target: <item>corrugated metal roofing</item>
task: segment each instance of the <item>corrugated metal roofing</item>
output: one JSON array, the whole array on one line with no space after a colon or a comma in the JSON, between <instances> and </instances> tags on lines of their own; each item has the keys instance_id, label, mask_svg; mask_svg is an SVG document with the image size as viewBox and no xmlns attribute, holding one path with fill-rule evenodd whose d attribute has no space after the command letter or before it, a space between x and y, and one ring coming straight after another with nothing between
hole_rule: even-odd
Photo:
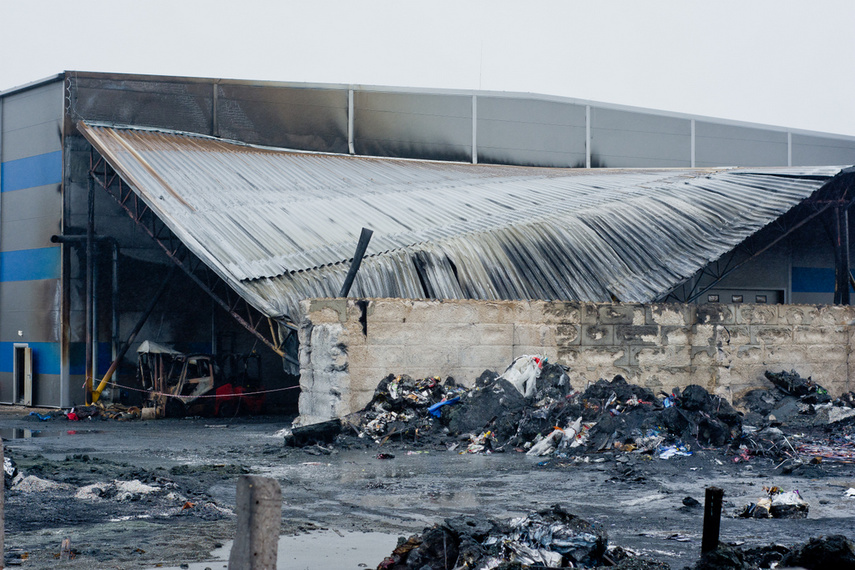
<instances>
[{"instance_id":1,"label":"corrugated metal roofing","mask_svg":"<svg viewBox=\"0 0 855 570\"><path fill-rule=\"evenodd\" d=\"M375 231L351 295L371 297L519 299L650 302L660 297L809 196L840 171L840 167L737 169L631 170L589 170L476 165L316 154L258 147L190 134L81 123L80 131L144 201L190 249L260 311L270 317L296 314L300 299L338 295L362 226Z\"/></svg>"}]
</instances>

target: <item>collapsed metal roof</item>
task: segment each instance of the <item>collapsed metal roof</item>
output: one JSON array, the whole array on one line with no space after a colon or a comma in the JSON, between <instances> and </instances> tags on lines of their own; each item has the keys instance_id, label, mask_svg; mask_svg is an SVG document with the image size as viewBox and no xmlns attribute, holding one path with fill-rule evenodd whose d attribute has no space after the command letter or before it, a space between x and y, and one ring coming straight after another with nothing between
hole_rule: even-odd
<instances>
[{"instance_id":1,"label":"collapsed metal roof","mask_svg":"<svg viewBox=\"0 0 855 570\"><path fill-rule=\"evenodd\" d=\"M259 147L192 134L80 122L78 129L145 203L189 249L259 311L270 317L296 316L300 299L338 295L362 227L375 231L352 291L353 296L424 298L519 299L650 302L662 297L676 286L814 193L842 169L838 167L727 169L588 170L463 164L322 154Z\"/></svg>"}]
</instances>

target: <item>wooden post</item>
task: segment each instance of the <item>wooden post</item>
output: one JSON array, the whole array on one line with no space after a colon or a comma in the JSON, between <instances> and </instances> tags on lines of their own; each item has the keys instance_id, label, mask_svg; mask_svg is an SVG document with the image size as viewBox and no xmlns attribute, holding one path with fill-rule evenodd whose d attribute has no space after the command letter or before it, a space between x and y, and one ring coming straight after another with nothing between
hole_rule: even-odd
<instances>
[{"instance_id":1,"label":"wooden post","mask_svg":"<svg viewBox=\"0 0 855 570\"><path fill-rule=\"evenodd\" d=\"M237 484L236 502L237 522L236 537L229 557L228 570L276 570L279 533L281 521L281 512L282 494L280 485L275 479L257 476L245 475L240 477Z\"/></svg>"},{"instance_id":2,"label":"wooden post","mask_svg":"<svg viewBox=\"0 0 855 570\"><path fill-rule=\"evenodd\" d=\"M701 554L717 550L719 541L721 512L722 504L723 490L715 487L710 487L706 489Z\"/></svg>"}]
</instances>

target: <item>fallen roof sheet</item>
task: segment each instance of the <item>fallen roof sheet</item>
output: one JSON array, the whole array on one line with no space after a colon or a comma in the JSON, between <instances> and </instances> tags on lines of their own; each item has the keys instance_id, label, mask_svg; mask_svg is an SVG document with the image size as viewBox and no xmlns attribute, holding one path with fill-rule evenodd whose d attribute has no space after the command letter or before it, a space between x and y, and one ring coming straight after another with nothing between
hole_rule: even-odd
<instances>
[{"instance_id":1,"label":"fallen roof sheet","mask_svg":"<svg viewBox=\"0 0 855 570\"><path fill-rule=\"evenodd\" d=\"M351 294L366 297L518 299L649 302L659 299L699 270L810 196L842 169L838 167L731 169L592 170L479 165L332 155L263 148L198 135L80 122L83 135L186 246L256 308L269 317L296 316L300 299L337 296L363 226L375 231Z\"/></svg>"}]
</instances>

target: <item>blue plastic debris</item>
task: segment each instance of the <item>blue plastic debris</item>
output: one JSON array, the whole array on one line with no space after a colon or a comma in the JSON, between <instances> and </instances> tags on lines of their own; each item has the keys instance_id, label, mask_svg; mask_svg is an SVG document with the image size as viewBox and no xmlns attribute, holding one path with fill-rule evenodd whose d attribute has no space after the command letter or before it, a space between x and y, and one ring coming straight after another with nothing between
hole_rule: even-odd
<instances>
[{"instance_id":1,"label":"blue plastic debris","mask_svg":"<svg viewBox=\"0 0 855 570\"><path fill-rule=\"evenodd\" d=\"M41 421L47 421L51 419L51 415L44 415L40 414L34 411L29 413L30 416L35 416Z\"/></svg>"},{"instance_id":2,"label":"blue plastic debris","mask_svg":"<svg viewBox=\"0 0 855 570\"><path fill-rule=\"evenodd\" d=\"M460 399L458 395L457 397L447 400L442 401L432 405L428 408L428 412L433 416L437 418L441 417L441 410L440 410L443 406L456 404Z\"/></svg>"}]
</instances>

